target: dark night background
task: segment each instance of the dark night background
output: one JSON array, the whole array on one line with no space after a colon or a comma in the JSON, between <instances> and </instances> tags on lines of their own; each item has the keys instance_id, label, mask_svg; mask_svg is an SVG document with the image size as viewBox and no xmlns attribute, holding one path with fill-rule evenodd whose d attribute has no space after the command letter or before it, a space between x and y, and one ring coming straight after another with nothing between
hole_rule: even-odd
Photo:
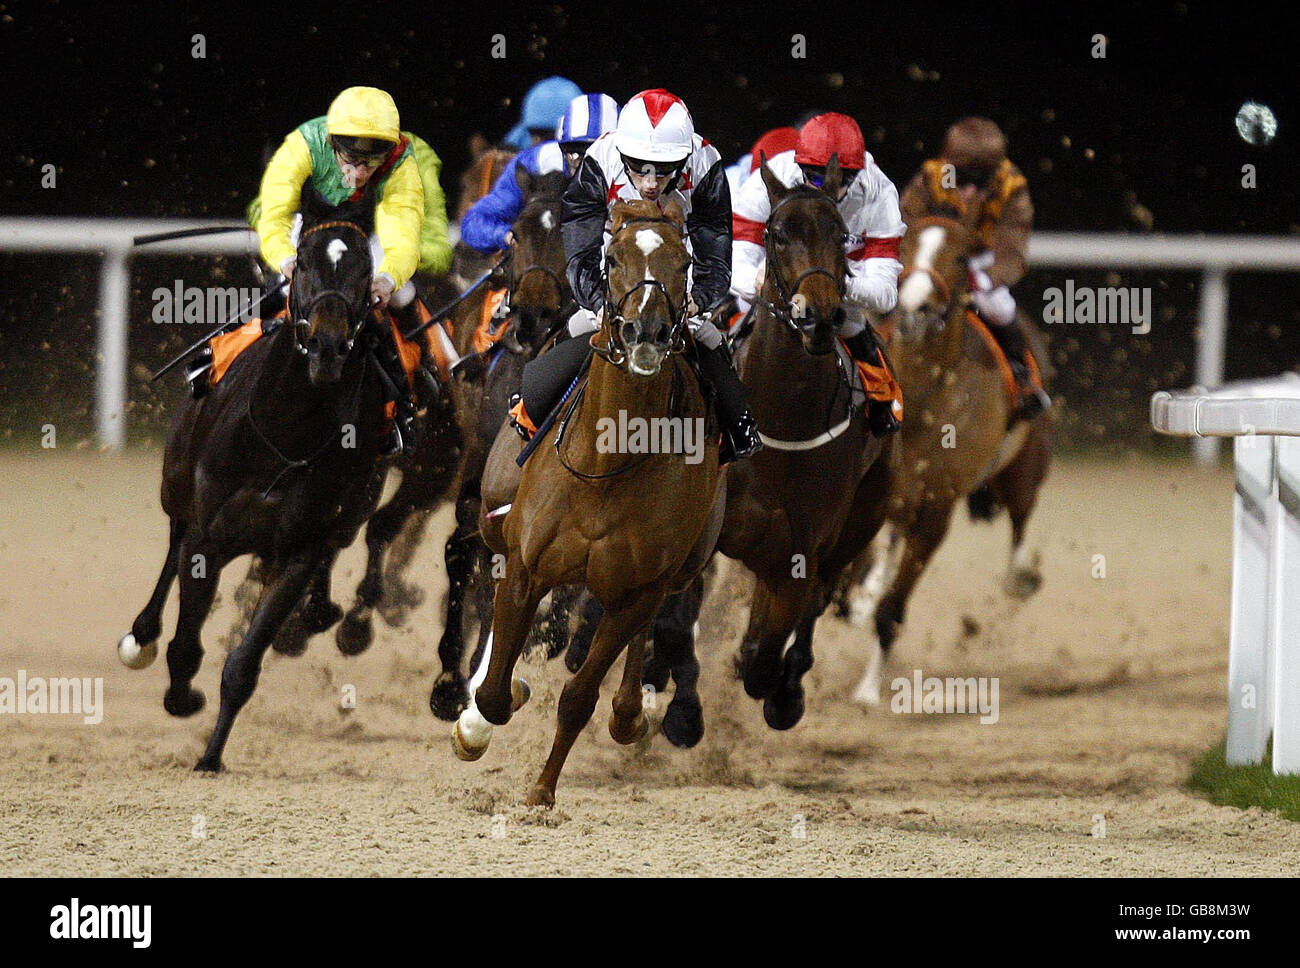
<instances>
[{"instance_id":1,"label":"dark night background","mask_svg":"<svg viewBox=\"0 0 1300 968\"><path fill-rule=\"evenodd\" d=\"M365 4L345 8L262 6L0 4L0 38L5 76L0 215L240 217L260 178L263 152L349 85L370 83L394 94L405 127L422 134L444 158L443 186L452 201L471 132L498 138L518 119L520 97L535 80L555 72L622 101L644 87L666 86L687 100L699 129L732 161L761 133L813 108L844 111L859 119L876 160L900 187L938 146L947 124L966 113L986 114L1004 125L1014 159L1029 177L1039 229L1125 232L1291 234L1299 232L1294 39L1265 15L1245 6L1157 3L1115 6L960 4L672 5L561 3L531 5ZM1050 327L1065 444L1076 447L1176 448L1146 429L1146 401L1152 389L1190 384L1198 274L1133 270L1118 274L1034 271L1015 292L1035 316L1044 290L1070 276L1078 283L1153 287L1154 328L1145 338L1120 327ZM90 434L96 265L94 258L0 255L3 348L0 352L0 440L34 444L44 420L57 416L80 435ZM158 441L180 381L149 387L147 374L197 333L148 323L149 295L158 284L251 285L247 260L138 259L133 262L132 439ZM1235 273L1232 284L1228 378L1263 376L1294 366L1300 355L1300 282L1294 274ZM1272 145L1253 147L1239 137L1232 121L1241 102L1252 99L1271 106L1281 126ZM41 189L41 165L57 165L57 188ZM491 36L506 36L507 58L491 59ZM791 58L793 33L806 35L807 58ZM1257 188L1240 186L1245 163L1257 166ZM1091 57L1094 34L1109 38L1105 59ZM190 56L195 33L206 38L206 59Z\"/></svg>"}]
</instances>

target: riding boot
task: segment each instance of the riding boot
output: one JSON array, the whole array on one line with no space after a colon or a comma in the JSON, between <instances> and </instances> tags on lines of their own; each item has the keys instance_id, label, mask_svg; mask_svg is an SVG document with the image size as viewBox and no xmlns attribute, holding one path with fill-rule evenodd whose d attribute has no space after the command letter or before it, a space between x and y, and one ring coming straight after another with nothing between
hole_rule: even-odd
<instances>
[{"instance_id":1,"label":"riding boot","mask_svg":"<svg viewBox=\"0 0 1300 968\"><path fill-rule=\"evenodd\" d=\"M843 340L853 360L878 366L883 356L883 348L877 333L870 324L866 324L860 332ZM875 437L880 438L898 431L901 427L901 423L894 414L894 401L869 399L867 408L869 428Z\"/></svg>"},{"instance_id":2,"label":"riding boot","mask_svg":"<svg viewBox=\"0 0 1300 968\"><path fill-rule=\"evenodd\" d=\"M385 433L380 452L382 457L392 457L417 444L416 407L413 401L405 370L402 365L391 326L384 325L375 344L375 355L391 385L389 391L395 404L395 416ZM403 318L404 312L400 310L395 312L403 329L409 328L409 322ZM408 308L413 309L413 303Z\"/></svg>"},{"instance_id":3,"label":"riding boot","mask_svg":"<svg viewBox=\"0 0 1300 968\"><path fill-rule=\"evenodd\" d=\"M763 445L755 420L748 406L748 390L738 376L725 342L710 350L697 341L697 360L701 374L714 392L717 413L724 426L724 446L719 456L720 464L749 457L762 449Z\"/></svg>"},{"instance_id":4,"label":"riding boot","mask_svg":"<svg viewBox=\"0 0 1300 968\"><path fill-rule=\"evenodd\" d=\"M1052 406L1050 398L1042 388L1035 385L1025 360L1026 346L1024 336L1016 323L1004 325L992 325L988 327L994 335L1006 356L1018 390L1018 402L1011 416L1011 421L1032 419Z\"/></svg>"}]
</instances>

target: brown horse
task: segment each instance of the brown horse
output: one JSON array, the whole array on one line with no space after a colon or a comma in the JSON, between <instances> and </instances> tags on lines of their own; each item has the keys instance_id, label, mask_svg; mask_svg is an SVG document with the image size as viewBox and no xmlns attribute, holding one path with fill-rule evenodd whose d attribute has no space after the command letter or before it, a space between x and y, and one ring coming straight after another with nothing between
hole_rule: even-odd
<instances>
[{"instance_id":1,"label":"brown horse","mask_svg":"<svg viewBox=\"0 0 1300 968\"><path fill-rule=\"evenodd\" d=\"M512 673L542 595L555 586L584 583L605 609L587 658L560 695L556 738L542 773L527 798L529 804L553 804L557 780L572 744L593 713L602 680L620 653L628 652L609 727L615 741L628 744L645 735L650 726L642 706L643 633L668 595L687 587L705 565L721 526L726 490L718 466L717 437L706 432L707 406L685 357L686 274L691 261L675 206L666 218L652 202L633 202L614 205L612 236L606 256L606 299L601 329L591 340L596 353L559 421L551 426L518 477L509 471L520 444L508 427L501 428L484 476L482 534L489 547L506 554L505 573L498 586L486 669L475 674L474 702L457 721L452 740L459 757L474 760L486 750L492 724L504 725L527 691ZM692 427L701 445L695 455L671 444L687 442ZM502 518L488 511L506 500L513 506ZM678 433L656 434L675 425Z\"/></svg>"},{"instance_id":2,"label":"brown horse","mask_svg":"<svg viewBox=\"0 0 1300 968\"><path fill-rule=\"evenodd\" d=\"M910 227L900 252L904 266L889 352L904 391L907 417L900 435L902 455L888 504L887 522L861 564L871 563L864 590L850 607L857 623L873 622L879 644L853 697L863 704L877 703L883 657L897 636L912 589L947 532L953 508L962 497L978 492L1009 510L1012 523L1011 562L1005 585L1007 593L1023 599L1032 595L1041 582L1036 560L1023 547L1024 529L1050 461L1049 413L1008 426L1012 408L997 359L967 317L969 300L966 261L979 244L970 218L962 222L932 216ZM1025 319L1021 319L1029 345L1042 344Z\"/></svg>"},{"instance_id":3,"label":"brown horse","mask_svg":"<svg viewBox=\"0 0 1300 968\"><path fill-rule=\"evenodd\" d=\"M836 352L834 329L844 321L845 227L834 200L842 179L837 161L832 159L823 188L786 188L764 163L761 171L772 205L766 236L767 268L752 334L738 354L741 376L751 389L753 406L766 448L757 455L728 467L726 517L717 549L746 565L757 576L750 617L737 662L748 695L764 701L764 718L773 729L788 729L800 720L804 706L801 678L812 664L812 632L841 570L864 547L882 522L892 440L872 437L861 402L854 400L844 358Z\"/></svg>"}]
</instances>

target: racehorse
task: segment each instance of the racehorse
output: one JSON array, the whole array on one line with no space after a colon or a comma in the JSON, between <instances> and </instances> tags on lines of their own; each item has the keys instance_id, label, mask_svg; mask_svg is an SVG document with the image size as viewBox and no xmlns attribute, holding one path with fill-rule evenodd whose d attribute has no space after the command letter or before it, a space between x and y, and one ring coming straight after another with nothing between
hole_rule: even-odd
<instances>
[{"instance_id":1,"label":"racehorse","mask_svg":"<svg viewBox=\"0 0 1300 968\"><path fill-rule=\"evenodd\" d=\"M453 721L469 702L469 690L461 666L464 655L464 603L477 591L481 648L491 627L490 554L477 533L481 507L480 486L488 452L506 416L511 394L519 389L524 364L535 356L575 306L565 274L565 262L559 222L565 179L559 172L533 176L520 165L515 176L527 201L511 229L515 240L507 274L509 315L480 380L468 385L481 391L473 398L464 393L461 409L466 414L466 444L456 504L457 527L446 542L445 559L449 585L446 623L438 648L442 670L431 692L430 707L436 716ZM562 645L562 633L567 632L568 598L553 595L546 637Z\"/></svg>"},{"instance_id":2,"label":"racehorse","mask_svg":"<svg viewBox=\"0 0 1300 968\"><path fill-rule=\"evenodd\" d=\"M470 138L469 146L472 162L460 179L461 189L455 213L455 224L459 226L469 208L489 192L514 154L512 150L493 146L479 134ZM463 291L492 263L492 256L476 251L459 240L454 247L453 265L450 277L459 290Z\"/></svg>"},{"instance_id":3,"label":"racehorse","mask_svg":"<svg viewBox=\"0 0 1300 968\"><path fill-rule=\"evenodd\" d=\"M289 295L289 321L238 356L225 376L201 401L185 400L173 425L164 454L162 505L170 519L170 544L154 594L119 644L119 655L127 665L141 669L155 657L161 610L173 580L180 577L180 610L176 633L166 650L170 682L163 707L174 716L192 716L204 707L205 697L190 685L203 656L199 635L217 590L221 570L234 558L249 553L261 558L265 589L246 633L224 662L218 723L196 770L218 771L234 719L255 690L263 654L290 617L315 631L332 616L320 614L329 600L303 595L310 582L327 576L338 550L349 545L377 501L382 478L376 467L384 400L380 369L371 349L378 335L362 328L370 316L371 256L367 233L350 222L325 222L303 231Z\"/></svg>"},{"instance_id":4,"label":"racehorse","mask_svg":"<svg viewBox=\"0 0 1300 968\"><path fill-rule=\"evenodd\" d=\"M1042 583L1036 562L1023 545L1025 527L1050 462L1050 414L1008 425L1012 409L1001 364L969 314L967 259L980 243L973 222L981 207L973 205L964 221L932 216L910 227L900 252L904 265L897 308L885 322L895 327L888 348L904 390L907 418L900 433L902 456L888 502L887 522L861 563L871 569L851 609L857 624L874 623L878 645L853 696L859 703L877 704L884 656L897 637L911 591L946 534L955 502L970 494L972 516L989 517L998 504L1008 509L1012 524L1011 560L1004 586L1007 593L1024 600ZM1042 343L1024 317L1019 320L1029 345Z\"/></svg>"},{"instance_id":5,"label":"racehorse","mask_svg":"<svg viewBox=\"0 0 1300 968\"><path fill-rule=\"evenodd\" d=\"M686 349L686 283L690 257L684 241L681 211L674 205L663 215L654 203L637 201L613 206L611 243L606 254L604 312L600 330L590 339L595 353L558 419L545 430L520 474L512 473L520 443L507 426L497 436L483 480L482 536L490 548L506 555L504 574L498 585L485 667L475 673L474 701L453 728L453 745L461 759L476 759L487 749L492 725L503 725L527 696L526 684L512 674L542 595L555 586L584 583L605 609L585 662L563 689L558 708L558 727L550 755L526 802L552 806L560 772L575 739L594 711L601 682L620 653L627 654L608 729L617 743L633 743L650 730L642 705L643 632L669 594L687 587L706 563L721 526L726 491L718 466L717 436L706 432L707 405L682 351ZM611 423L643 428L656 418L678 426L683 443L687 420L704 435L697 462L679 452L670 453L611 434ZM502 517L497 510L507 500L513 505Z\"/></svg>"},{"instance_id":6,"label":"racehorse","mask_svg":"<svg viewBox=\"0 0 1300 968\"><path fill-rule=\"evenodd\" d=\"M846 353L837 353L834 329L845 320L844 293L846 228L834 202L843 176L834 157L821 190L807 185L786 188L764 163L760 171L772 205L765 237L767 275L756 303L753 331L738 353L738 368L752 395L752 404L765 446L761 453L728 467L726 514L717 550L740 561L757 576L748 625L736 660L748 695L764 701L764 719L774 729L788 729L800 720L804 709L802 677L813 664L812 631L834 588L837 577L881 525L894 439L872 436L861 400L854 400Z\"/></svg>"}]
</instances>

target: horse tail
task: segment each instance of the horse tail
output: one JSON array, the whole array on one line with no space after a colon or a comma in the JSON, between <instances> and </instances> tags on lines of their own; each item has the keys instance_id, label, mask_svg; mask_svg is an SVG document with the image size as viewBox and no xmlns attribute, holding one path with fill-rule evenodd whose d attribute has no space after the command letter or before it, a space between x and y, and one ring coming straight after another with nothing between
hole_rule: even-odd
<instances>
[{"instance_id":1,"label":"horse tail","mask_svg":"<svg viewBox=\"0 0 1300 968\"><path fill-rule=\"evenodd\" d=\"M987 484L970 493L967 497L968 512L972 521L992 521L1001 507L996 498L991 485Z\"/></svg>"}]
</instances>

